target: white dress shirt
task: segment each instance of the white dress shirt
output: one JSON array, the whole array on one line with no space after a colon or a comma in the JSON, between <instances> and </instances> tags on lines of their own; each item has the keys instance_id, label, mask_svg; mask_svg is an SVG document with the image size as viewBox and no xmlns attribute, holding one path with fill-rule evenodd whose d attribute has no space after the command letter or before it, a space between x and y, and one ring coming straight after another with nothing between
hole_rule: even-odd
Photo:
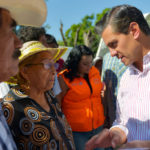
<instances>
[{"instance_id":1,"label":"white dress shirt","mask_svg":"<svg viewBox=\"0 0 150 150\"><path fill-rule=\"evenodd\" d=\"M129 142L135 140L150 140L150 53L148 53L143 59L143 72L140 71L133 66L131 65L126 71L123 75L121 81L120 80L120 85L118 93L117 102L116 119L114 122L113 127L117 126L122 129L126 133L128 141Z\"/></svg>"},{"instance_id":2,"label":"white dress shirt","mask_svg":"<svg viewBox=\"0 0 150 150\"><path fill-rule=\"evenodd\" d=\"M4 95L5 97L8 93L10 89L7 83L3 82L1 82L0 85L0 98L4 98Z\"/></svg>"}]
</instances>

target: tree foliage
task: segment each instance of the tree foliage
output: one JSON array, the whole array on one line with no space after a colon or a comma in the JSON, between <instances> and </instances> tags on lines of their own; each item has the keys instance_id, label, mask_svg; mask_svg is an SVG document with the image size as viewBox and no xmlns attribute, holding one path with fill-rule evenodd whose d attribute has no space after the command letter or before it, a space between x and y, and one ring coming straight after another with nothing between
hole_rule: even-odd
<instances>
[{"instance_id":1,"label":"tree foliage","mask_svg":"<svg viewBox=\"0 0 150 150\"><path fill-rule=\"evenodd\" d=\"M105 13L109 11L110 9L111 8L107 8L103 10L102 13L100 13L96 14L96 17L95 24L99 21L101 20Z\"/></svg>"},{"instance_id":2,"label":"tree foliage","mask_svg":"<svg viewBox=\"0 0 150 150\"><path fill-rule=\"evenodd\" d=\"M76 45L81 45L83 44L90 47L93 51L95 53L96 53L98 46L100 38L100 36L96 33L95 32L95 25L103 16L108 10L110 10L111 9L107 8L103 10L102 13L99 13L95 15L94 14L88 15L85 16L79 23L71 25L71 26L65 33L65 37L68 44L68 46L70 46L72 47Z\"/></svg>"},{"instance_id":3,"label":"tree foliage","mask_svg":"<svg viewBox=\"0 0 150 150\"><path fill-rule=\"evenodd\" d=\"M84 43L83 36L84 32L88 32L88 30L93 30L94 28L93 29L93 24L94 14L90 15L92 16L88 16L88 15L83 18L81 22L82 23L74 24L65 32L65 36L67 40L69 46L74 46L74 39L76 35L76 32L79 28L79 33L77 42L78 46L79 44L83 44Z\"/></svg>"}]
</instances>

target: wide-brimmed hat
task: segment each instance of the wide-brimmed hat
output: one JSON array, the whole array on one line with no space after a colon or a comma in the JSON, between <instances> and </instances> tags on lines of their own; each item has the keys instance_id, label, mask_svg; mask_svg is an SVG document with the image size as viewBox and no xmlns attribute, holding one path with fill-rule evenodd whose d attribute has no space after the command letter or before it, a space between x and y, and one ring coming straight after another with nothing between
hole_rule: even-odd
<instances>
[{"instance_id":1,"label":"wide-brimmed hat","mask_svg":"<svg viewBox=\"0 0 150 150\"><path fill-rule=\"evenodd\" d=\"M44 46L41 42L37 41L32 41L24 43L22 48L20 49L21 53L21 57L20 55L19 60L21 62L27 58L31 56L40 52L47 51L49 51L51 54L53 60L56 61L66 52L67 48L49 48Z\"/></svg>"},{"instance_id":2,"label":"wide-brimmed hat","mask_svg":"<svg viewBox=\"0 0 150 150\"><path fill-rule=\"evenodd\" d=\"M10 13L12 18L20 25L33 26L39 27L40 26L45 22L47 14L47 10L46 3L45 4L44 0L0 0L0 7L3 8L7 9Z\"/></svg>"}]
</instances>

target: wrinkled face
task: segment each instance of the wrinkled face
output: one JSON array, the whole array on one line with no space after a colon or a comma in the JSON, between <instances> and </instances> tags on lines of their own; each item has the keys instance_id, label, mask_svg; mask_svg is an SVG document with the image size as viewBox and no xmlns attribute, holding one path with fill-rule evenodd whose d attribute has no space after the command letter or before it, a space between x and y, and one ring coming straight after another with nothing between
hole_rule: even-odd
<instances>
[{"instance_id":1,"label":"wrinkled face","mask_svg":"<svg viewBox=\"0 0 150 150\"><path fill-rule=\"evenodd\" d=\"M84 75L89 73L90 69L91 69L92 63L93 58L92 55L83 55L81 58L81 59L78 66L78 71L81 76L85 76Z\"/></svg>"},{"instance_id":2,"label":"wrinkled face","mask_svg":"<svg viewBox=\"0 0 150 150\"><path fill-rule=\"evenodd\" d=\"M20 49L22 45L20 41L16 36L12 30L13 26L14 26L14 22L11 17L9 12L7 10L3 9L2 9L1 13L2 21L2 25L0 27L0 81L5 81L9 79L9 77L15 75L18 71L18 65L19 61L18 58L20 55L19 47Z\"/></svg>"},{"instance_id":3,"label":"wrinkled face","mask_svg":"<svg viewBox=\"0 0 150 150\"><path fill-rule=\"evenodd\" d=\"M39 91L43 91L44 92L51 89L53 86L55 78L55 72L56 74L54 62L52 61L50 52L41 52L37 54L36 55L32 60L32 63L28 63L27 66L26 64L23 70L23 77L27 80L28 80L30 84L30 88L35 88Z\"/></svg>"},{"instance_id":4,"label":"wrinkled face","mask_svg":"<svg viewBox=\"0 0 150 150\"><path fill-rule=\"evenodd\" d=\"M125 34L117 33L113 32L113 30L111 26L109 24L104 30L102 34L102 37L105 43L108 47L110 51L112 57L116 56L118 59L122 59L121 60L126 66L137 62L140 58L141 60L141 51L140 46L136 39L137 37L135 32L131 30L130 31L127 35Z\"/></svg>"}]
</instances>

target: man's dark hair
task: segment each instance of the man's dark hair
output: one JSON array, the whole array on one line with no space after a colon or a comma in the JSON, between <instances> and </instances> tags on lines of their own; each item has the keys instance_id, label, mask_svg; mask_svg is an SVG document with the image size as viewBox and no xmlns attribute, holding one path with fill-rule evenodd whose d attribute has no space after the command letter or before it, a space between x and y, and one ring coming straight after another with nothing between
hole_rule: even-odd
<instances>
[{"instance_id":1,"label":"man's dark hair","mask_svg":"<svg viewBox=\"0 0 150 150\"><path fill-rule=\"evenodd\" d=\"M87 47L88 46L82 45L78 45L80 46L75 46L71 51L65 62L64 66L66 67L64 68L69 70L69 72L65 72L65 77L70 79L70 81L73 81L74 78L79 76L77 75L78 71L78 66L82 56L85 55L92 55L93 57L93 53L92 50Z\"/></svg>"},{"instance_id":2,"label":"man's dark hair","mask_svg":"<svg viewBox=\"0 0 150 150\"><path fill-rule=\"evenodd\" d=\"M128 32L129 26L131 22L136 22L141 30L145 35L150 35L150 29L148 24L141 11L135 7L128 5L120 5L115 7L114 7L108 12L107 12L101 20L99 24L100 24L101 32L103 32L105 28L109 25L111 25L113 29L114 32L125 33L123 34L128 34Z\"/></svg>"},{"instance_id":3,"label":"man's dark hair","mask_svg":"<svg viewBox=\"0 0 150 150\"><path fill-rule=\"evenodd\" d=\"M46 32L44 28L42 27L38 28L40 27L35 27L25 26L21 26L19 30L18 31L18 36L23 43L26 42L35 40L33 41L39 41L39 40L41 36L46 34Z\"/></svg>"},{"instance_id":4,"label":"man's dark hair","mask_svg":"<svg viewBox=\"0 0 150 150\"><path fill-rule=\"evenodd\" d=\"M47 40L47 44L54 44L58 45L58 44L54 36L50 34L45 34L46 40Z\"/></svg>"}]
</instances>

